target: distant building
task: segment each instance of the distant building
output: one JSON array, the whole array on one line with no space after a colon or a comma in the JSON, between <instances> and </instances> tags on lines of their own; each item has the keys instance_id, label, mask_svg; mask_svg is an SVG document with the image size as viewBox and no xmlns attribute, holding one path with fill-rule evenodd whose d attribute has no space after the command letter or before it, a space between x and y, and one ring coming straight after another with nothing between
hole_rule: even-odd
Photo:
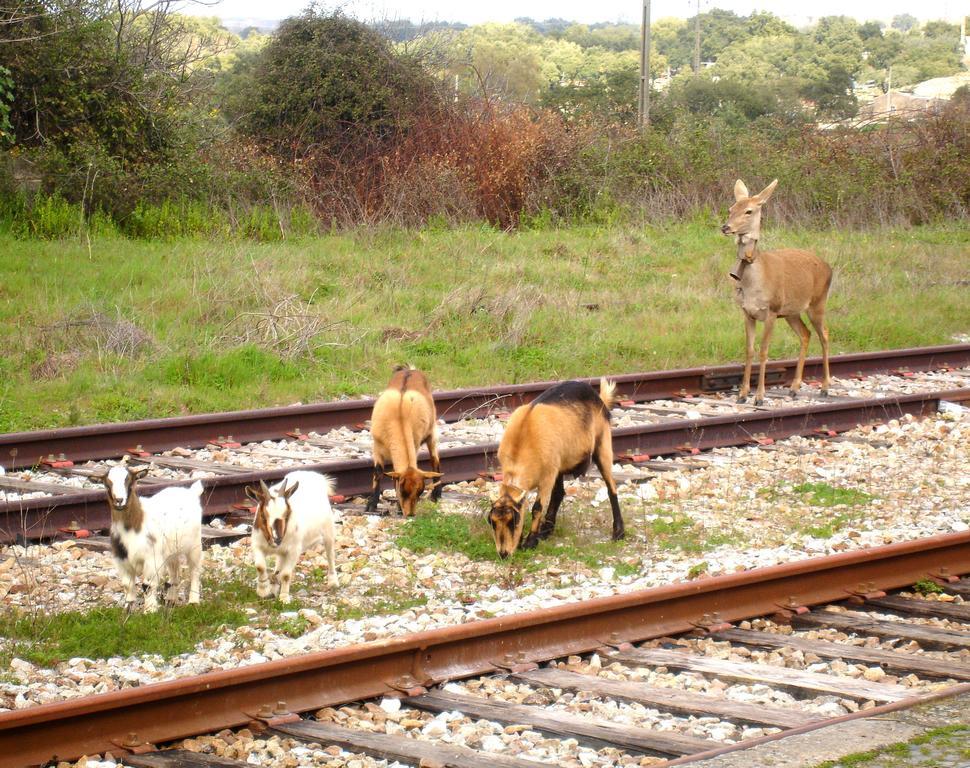
<instances>
[{"instance_id":1,"label":"distant building","mask_svg":"<svg viewBox=\"0 0 970 768\"><path fill-rule=\"evenodd\" d=\"M887 93L881 93L872 101L860 107L859 117L865 120L869 120L892 115L909 115L913 116L941 108L961 86L970 84L970 72L964 72L953 76L936 78L924 81L903 91L894 90Z\"/></svg>"}]
</instances>

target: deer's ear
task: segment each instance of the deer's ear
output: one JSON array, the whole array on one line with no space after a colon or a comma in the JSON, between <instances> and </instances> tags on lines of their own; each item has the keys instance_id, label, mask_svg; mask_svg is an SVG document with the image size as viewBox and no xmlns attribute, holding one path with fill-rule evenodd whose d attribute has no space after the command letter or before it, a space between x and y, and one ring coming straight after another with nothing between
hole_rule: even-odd
<instances>
[{"instance_id":1,"label":"deer's ear","mask_svg":"<svg viewBox=\"0 0 970 768\"><path fill-rule=\"evenodd\" d=\"M775 179L759 193L756 197L759 203L762 204L770 198L778 183L778 179Z\"/></svg>"},{"instance_id":2,"label":"deer's ear","mask_svg":"<svg viewBox=\"0 0 970 768\"><path fill-rule=\"evenodd\" d=\"M734 194L736 202L749 197L748 189L742 180L738 179L735 184L734 189Z\"/></svg>"}]
</instances>

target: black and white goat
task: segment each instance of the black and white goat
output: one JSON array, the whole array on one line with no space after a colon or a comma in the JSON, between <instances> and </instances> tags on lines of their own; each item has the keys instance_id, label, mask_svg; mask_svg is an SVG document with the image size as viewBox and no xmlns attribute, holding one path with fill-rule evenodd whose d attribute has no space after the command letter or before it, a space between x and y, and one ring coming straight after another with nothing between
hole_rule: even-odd
<instances>
[{"instance_id":1,"label":"black and white goat","mask_svg":"<svg viewBox=\"0 0 970 768\"><path fill-rule=\"evenodd\" d=\"M189 487L168 487L150 497L140 497L135 490L136 481L148 471L148 467L132 469L123 463L96 477L103 482L107 490L107 500L111 515L110 537L112 553L124 587L126 605L130 609L136 598L136 581L140 576L145 586L145 612L154 612L158 606L157 592L160 585L167 583L166 601L174 602L178 599L181 557L185 557L188 566L189 584L188 603L200 603L200 584L202 549L201 540L202 509L201 502L202 484L198 480Z\"/></svg>"},{"instance_id":2,"label":"black and white goat","mask_svg":"<svg viewBox=\"0 0 970 768\"><path fill-rule=\"evenodd\" d=\"M246 494L257 503L251 542L254 562L257 572L257 594L262 598L270 597L278 588L280 601L287 604L290 600L290 586L295 566L301 554L322 541L328 561L328 582L332 587L338 584L334 553L335 543L334 518L329 499L333 491L332 479L313 471L299 470L288 473L281 482L269 487L261 480L259 486L247 486ZM276 556L276 565L271 579L266 563L268 556Z\"/></svg>"}]
</instances>

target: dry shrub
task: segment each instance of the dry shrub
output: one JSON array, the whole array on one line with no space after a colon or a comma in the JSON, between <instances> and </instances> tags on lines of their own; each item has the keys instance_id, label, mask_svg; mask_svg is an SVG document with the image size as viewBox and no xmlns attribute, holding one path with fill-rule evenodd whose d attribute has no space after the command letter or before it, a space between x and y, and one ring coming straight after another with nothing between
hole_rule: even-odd
<instances>
[{"instance_id":1,"label":"dry shrub","mask_svg":"<svg viewBox=\"0 0 970 768\"><path fill-rule=\"evenodd\" d=\"M31 378L37 380L49 380L64 376L74 371L81 362L82 354L76 350L60 353L48 352L42 361L31 366L30 371Z\"/></svg>"},{"instance_id":2,"label":"dry shrub","mask_svg":"<svg viewBox=\"0 0 970 768\"><path fill-rule=\"evenodd\" d=\"M130 321L121 316L120 310L116 310L116 317L112 318L98 311L90 310L44 329L45 344L51 352L65 346L72 348L63 362L69 366L70 353L82 349L95 349L99 355L108 354L124 358L133 359L154 346L154 341L149 334Z\"/></svg>"},{"instance_id":3,"label":"dry shrub","mask_svg":"<svg viewBox=\"0 0 970 768\"><path fill-rule=\"evenodd\" d=\"M408 133L390 140L359 135L337 155L330 149L309 154L302 163L309 173L318 197L318 209L323 217L342 224L369 223L420 224L435 216L453 222L484 219L503 228L514 227L545 179L570 160L572 138L562 118L550 112L538 112L522 106L470 103L448 110L434 110L416 119Z\"/></svg>"},{"instance_id":4,"label":"dry shrub","mask_svg":"<svg viewBox=\"0 0 970 768\"><path fill-rule=\"evenodd\" d=\"M341 323L327 323L312 307L311 302L303 301L298 295L288 295L269 301L263 309L240 313L226 324L224 336L218 341L233 346L251 344L276 353L284 360L292 360L309 355L318 348L325 346L343 346L338 342L320 339L322 335L338 327Z\"/></svg>"},{"instance_id":5,"label":"dry shrub","mask_svg":"<svg viewBox=\"0 0 970 768\"><path fill-rule=\"evenodd\" d=\"M470 322L477 324L487 324L490 328L490 336L498 343L512 347L520 345L526 338L533 313L544 304L544 297L533 289L515 287L505 290L495 290L489 284L456 288L447 295L429 319L429 331L449 321Z\"/></svg>"}]
</instances>

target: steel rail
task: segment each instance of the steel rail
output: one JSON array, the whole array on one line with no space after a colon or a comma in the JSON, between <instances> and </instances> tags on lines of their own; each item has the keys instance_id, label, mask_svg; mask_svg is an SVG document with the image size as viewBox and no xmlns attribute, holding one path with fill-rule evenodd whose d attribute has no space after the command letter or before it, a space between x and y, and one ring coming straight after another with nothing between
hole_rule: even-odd
<instances>
[{"instance_id":1,"label":"steel rail","mask_svg":"<svg viewBox=\"0 0 970 768\"><path fill-rule=\"evenodd\" d=\"M29 765L123 748L133 732L141 742L159 743L263 720L269 726L281 711L303 712L507 669L522 661L538 662L612 646L686 632L709 623L738 621L771 614L786 606L810 606L841 600L858 593L901 588L927 576L970 573L970 532L960 532L600 598L272 661L255 665L50 704L0 714L0 767Z\"/></svg>"},{"instance_id":2,"label":"steel rail","mask_svg":"<svg viewBox=\"0 0 970 768\"><path fill-rule=\"evenodd\" d=\"M614 453L657 456L753 443L760 438L779 439L796 435L810 435L822 431L844 432L860 425L881 422L907 415L922 417L939 410L940 401L970 402L970 388L855 400L690 419L664 421L656 424L617 428L612 431ZM91 490L78 493L34 498L0 505L0 542L14 541L19 537L35 539L48 537L76 522L82 528L93 530L105 528L111 523L103 492ZM223 514L245 499L245 486L263 481L270 483L281 479L292 467L280 468L206 478L203 499L207 515ZM493 442L459 448L443 449L440 456L446 482L469 480L494 469L499 444ZM346 496L366 494L371 488L373 467L370 459L354 459L302 465L302 469L325 472L335 479L338 492ZM192 480L157 483L153 491L169 486L189 485Z\"/></svg>"},{"instance_id":3,"label":"steel rail","mask_svg":"<svg viewBox=\"0 0 970 768\"><path fill-rule=\"evenodd\" d=\"M360 424L370 418L374 400L369 398L343 401L187 416L16 433L0 434L0 466L10 469L34 466L50 455L64 454L75 462L118 457L140 445L151 454L176 447L195 448L229 435L242 442L279 439L296 430L324 432L337 427ZM686 394L729 390L740 383L741 365L721 365L613 376L621 398L642 401ZM845 377L897 371L921 371L970 365L970 344L951 345L838 355L830 358L831 375ZM439 417L454 421L471 414L483 414L499 410L508 410L529 401L556 382L543 382L442 391L434 394ZM791 382L797 360L780 360L769 364L769 382L776 386ZM806 360L805 378L817 378L822 374L820 357Z\"/></svg>"}]
</instances>

